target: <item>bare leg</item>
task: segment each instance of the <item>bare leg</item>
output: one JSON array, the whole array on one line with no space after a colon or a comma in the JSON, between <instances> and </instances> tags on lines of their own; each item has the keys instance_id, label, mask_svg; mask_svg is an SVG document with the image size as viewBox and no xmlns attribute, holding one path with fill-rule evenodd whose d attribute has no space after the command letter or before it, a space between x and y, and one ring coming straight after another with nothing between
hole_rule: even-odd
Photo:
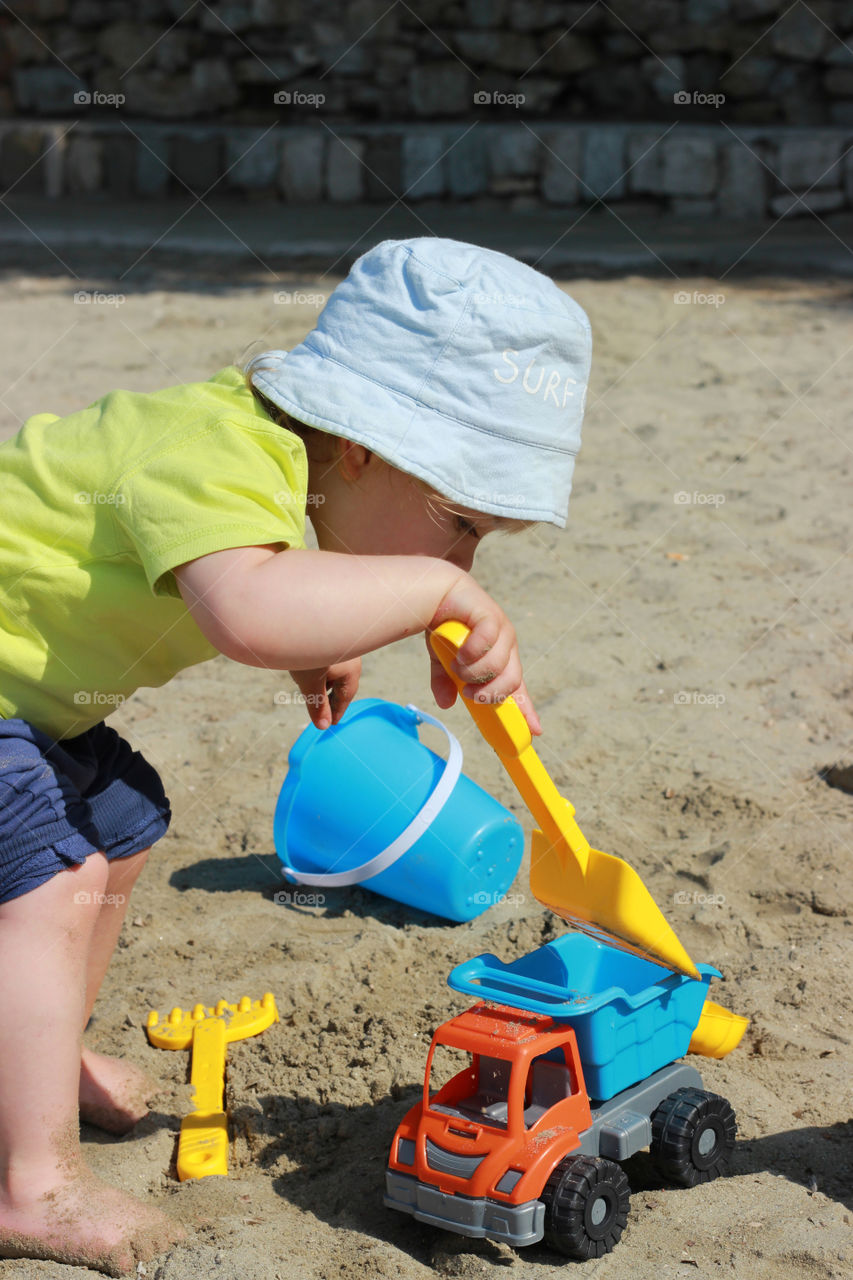
<instances>
[{"instance_id":1,"label":"bare leg","mask_svg":"<svg viewBox=\"0 0 853 1280\"><path fill-rule=\"evenodd\" d=\"M83 1162L78 1133L78 1099L82 1025L86 1002L86 969L98 913L98 895L105 892L108 875L107 861L101 853L91 855L81 867L61 873L29 893L0 906L0 1003L0 1256L50 1258L120 1274L140 1258L151 1257L183 1234L165 1215L100 1182Z\"/></svg>"},{"instance_id":2,"label":"bare leg","mask_svg":"<svg viewBox=\"0 0 853 1280\"><path fill-rule=\"evenodd\" d=\"M137 1066L121 1059L97 1053L84 1046L81 1056L79 1103L81 1119L113 1133L126 1133L148 1112L148 1100L156 1090L155 1082ZM88 1021L115 947L126 913L132 889L145 863L149 850L108 863L108 876L93 929L86 976L86 1000L83 1025Z\"/></svg>"}]
</instances>

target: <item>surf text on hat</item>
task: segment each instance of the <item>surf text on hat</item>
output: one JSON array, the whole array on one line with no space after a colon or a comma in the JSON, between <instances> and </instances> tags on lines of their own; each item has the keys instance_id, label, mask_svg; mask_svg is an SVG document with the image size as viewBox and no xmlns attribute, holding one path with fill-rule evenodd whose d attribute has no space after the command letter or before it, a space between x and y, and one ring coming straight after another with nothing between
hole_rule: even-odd
<instances>
[{"instance_id":1,"label":"surf text on hat","mask_svg":"<svg viewBox=\"0 0 853 1280\"><path fill-rule=\"evenodd\" d=\"M522 381L523 390L534 397L542 393L543 402L547 402L550 397L558 408L564 408L568 400L574 396L573 387L577 385L577 380L569 376L564 376L557 368L547 369L544 365L537 368L538 376L534 384L532 372L536 364L535 356L523 370ZM521 372L519 364L513 359L518 353L513 349L507 349L502 352L502 359L511 371L507 376L498 369L492 370L496 380L507 385L515 382ZM562 383L562 399L557 395Z\"/></svg>"}]
</instances>

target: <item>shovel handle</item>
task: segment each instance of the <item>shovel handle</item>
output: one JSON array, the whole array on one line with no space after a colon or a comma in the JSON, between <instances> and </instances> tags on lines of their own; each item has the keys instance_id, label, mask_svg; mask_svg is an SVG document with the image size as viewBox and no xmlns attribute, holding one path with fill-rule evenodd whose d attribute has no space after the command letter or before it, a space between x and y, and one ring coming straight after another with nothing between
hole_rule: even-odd
<instances>
[{"instance_id":1,"label":"shovel handle","mask_svg":"<svg viewBox=\"0 0 853 1280\"><path fill-rule=\"evenodd\" d=\"M515 700L510 695L500 703L482 703L463 697L463 701L484 738L498 755L540 828L553 843L564 842L585 871L590 846L574 819L574 809L570 802L560 794L533 747L531 730ZM450 620L439 625L430 635L431 646L460 693L467 682L453 670L452 663L471 630L460 621Z\"/></svg>"},{"instance_id":2,"label":"shovel handle","mask_svg":"<svg viewBox=\"0 0 853 1280\"><path fill-rule=\"evenodd\" d=\"M532 733L515 699L509 696L499 704L482 703L466 698L462 698L483 737L507 765L508 759L517 758L526 749L532 746ZM452 666L458 652L470 634L470 628L458 621L452 620L440 624L430 635L431 646L460 694L467 682L456 673Z\"/></svg>"}]
</instances>

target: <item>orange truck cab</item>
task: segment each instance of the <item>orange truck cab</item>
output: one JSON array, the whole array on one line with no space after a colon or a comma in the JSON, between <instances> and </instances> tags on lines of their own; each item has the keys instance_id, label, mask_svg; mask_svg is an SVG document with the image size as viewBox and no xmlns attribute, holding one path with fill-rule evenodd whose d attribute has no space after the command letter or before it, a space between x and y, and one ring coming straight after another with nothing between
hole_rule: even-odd
<instances>
[{"instance_id":1,"label":"orange truck cab","mask_svg":"<svg viewBox=\"0 0 853 1280\"><path fill-rule=\"evenodd\" d=\"M385 1204L425 1222L471 1237L488 1237L522 1247L545 1238L551 1246L572 1257L600 1256L614 1247L627 1220L630 1188L618 1162L649 1145L666 1175L689 1186L717 1175L734 1145L735 1116L726 1100L704 1091L698 1070L684 1063L673 1062L602 1103L589 1100L574 1028L543 1014L483 1001L437 1028L427 1058L423 1095L398 1126L387 1167ZM443 1082L437 1057L453 1055L468 1054L468 1063Z\"/></svg>"}]
</instances>

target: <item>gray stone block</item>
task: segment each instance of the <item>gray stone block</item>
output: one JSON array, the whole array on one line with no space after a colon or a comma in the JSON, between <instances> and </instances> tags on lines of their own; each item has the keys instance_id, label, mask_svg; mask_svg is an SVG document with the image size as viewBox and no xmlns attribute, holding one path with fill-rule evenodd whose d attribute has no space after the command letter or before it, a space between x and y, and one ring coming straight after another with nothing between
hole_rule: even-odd
<instances>
[{"instance_id":1,"label":"gray stone block","mask_svg":"<svg viewBox=\"0 0 853 1280\"><path fill-rule=\"evenodd\" d=\"M488 163L491 176L497 179L532 175L537 171L541 149L541 143L536 133L522 125L509 124L491 130L488 139Z\"/></svg>"},{"instance_id":2,"label":"gray stone block","mask_svg":"<svg viewBox=\"0 0 853 1280\"><path fill-rule=\"evenodd\" d=\"M595 66L599 61L599 54L595 44L588 38L572 30L567 32L564 26L547 33L543 41L544 48L549 50L537 65L541 69L551 74L562 76L570 76Z\"/></svg>"},{"instance_id":3,"label":"gray stone block","mask_svg":"<svg viewBox=\"0 0 853 1280\"><path fill-rule=\"evenodd\" d=\"M168 31L158 40L153 53L156 66L167 73L174 73L182 69L188 64L190 56L190 37L188 32L179 28L173 28Z\"/></svg>"},{"instance_id":4,"label":"gray stone block","mask_svg":"<svg viewBox=\"0 0 853 1280\"><path fill-rule=\"evenodd\" d=\"M438 131L423 133L408 132L403 138L402 155L402 179L404 198L418 199L443 196L445 189L445 177L443 155L448 143Z\"/></svg>"},{"instance_id":5,"label":"gray stone block","mask_svg":"<svg viewBox=\"0 0 853 1280\"><path fill-rule=\"evenodd\" d=\"M112 195L124 197L133 193L135 187L136 169L136 151L138 144L135 138L123 133L123 135L107 134L102 142L104 182L105 187Z\"/></svg>"},{"instance_id":6,"label":"gray stone block","mask_svg":"<svg viewBox=\"0 0 853 1280\"><path fill-rule=\"evenodd\" d=\"M178 120L194 117L200 110L199 94L192 83L189 75L170 75L150 68L140 71L132 71L123 79L127 98L126 109L134 114L157 119Z\"/></svg>"},{"instance_id":7,"label":"gray stone block","mask_svg":"<svg viewBox=\"0 0 853 1280\"><path fill-rule=\"evenodd\" d=\"M43 192L48 198L57 199L62 193L64 180L65 158L70 130L65 124L46 127L44 139L44 149L40 166L43 172Z\"/></svg>"},{"instance_id":8,"label":"gray stone block","mask_svg":"<svg viewBox=\"0 0 853 1280\"><path fill-rule=\"evenodd\" d=\"M706 135L682 135L678 128L662 142L663 155L662 162L662 193L674 196L709 196L714 192L717 184L717 147L714 138Z\"/></svg>"},{"instance_id":9,"label":"gray stone block","mask_svg":"<svg viewBox=\"0 0 853 1280\"><path fill-rule=\"evenodd\" d=\"M625 130L623 126L592 126L585 129L581 179L581 199L591 202L597 198L614 201L624 194L626 184L625 177Z\"/></svg>"},{"instance_id":10,"label":"gray stone block","mask_svg":"<svg viewBox=\"0 0 853 1280\"><path fill-rule=\"evenodd\" d=\"M667 103L672 103L676 92L684 88L685 63L683 57L672 53L667 55L664 63L657 57L644 58L641 63L644 78L651 86L656 98Z\"/></svg>"},{"instance_id":11,"label":"gray stone block","mask_svg":"<svg viewBox=\"0 0 853 1280\"><path fill-rule=\"evenodd\" d=\"M736 219L741 218L758 218L766 215L770 174L753 148L749 149L734 138L730 138L721 153L721 178L718 193L719 212L724 217Z\"/></svg>"},{"instance_id":12,"label":"gray stone block","mask_svg":"<svg viewBox=\"0 0 853 1280\"><path fill-rule=\"evenodd\" d=\"M548 203L571 205L578 203L580 193L580 178L582 147L582 132L578 127L567 125L558 129L543 131L541 135L544 148L544 164L542 180L542 195Z\"/></svg>"},{"instance_id":13,"label":"gray stone block","mask_svg":"<svg viewBox=\"0 0 853 1280\"><path fill-rule=\"evenodd\" d=\"M169 162L176 181L183 184L196 194L203 194L215 185L223 171L221 139L218 129L205 129L196 131L183 130L175 134L172 144Z\"/></svg>"},{"instance_id":14,"label":"gray stone block","mask_svg":"<svg viewBox=\"0 0 853 1280\"><path fill-rule=\"evenodd\" d=\"M843 101L831 104L830 109L830 118L833 124L844 126L853 126L853 101Z\"/></svg>"},{"instance_id":15,"label":"gray stone block","mask_svg":"<svg viewBox=\"0 0 853 1280\"><path fill-rule=\"evenodd\" d=\"M803 216L811 212L819 214L836 210L845 205L845 196L841 190L815 190L800 197L787 193L775 196L771 200L771 212L777 217L786 217Z\"/></svg>"},{"instance_id":16,"label":"gray stone block","mask_svg":"<svg viewBox=\"0 0 853 1280\"><path fill-rule=\"evenodd\" d=\"M831 38L830 31L814 12L805 5L790 5L790 8L772 28L769 34L771 48L776 52L790 58L806 61L811 61L821 55Z\"/></svg>"},{"instance_id":17,"label":"gray stone block","mask_svg":"<svg viewBox=\"0 0 853 1280\"><path fill-rule=\"evenodd\" d=\"M512 30L525 31L543 31L551 27L559 26L563 29L572 25L575 19L573 14L566 11L573 6L542 0L513 0L509 14L509 24Z\"/></svg>"},{"instance_id":18,"label":"gray stone block","mask_svg":"<svg viewBox=\"0 0 853 1280\"><path fill-rule=\"evenodd\" d=\"M0 184L4 191L14 185L16 193L42 193L44 186L44 174L41 159L45 140L43 127L24 124L18 124L11 127L6 127L0 136Z\"/></svg>"},{"instance_id":19,"label":"gray stone block","mask_svg":"<svg viewBox=\"0 0 853 1280\"><path fill-rule=\"evenodd\" d=\"M199 99L198 110L200 114L208 115L213 114L235 104L240 97L230 66L224 58L211 58L195 61L191 71L191 84Z\"/></svg>"},{"instance_id":20,"label":"gray stone block","mask_svg":"<svg viewBox=\"0 0 853 1280\"><path fill-rule=\"evenodd\" d=\"M100 30L97 37L97 48L102 57L123 72L134 66L142 67L153 61L157 42L162 33L162 27L130 21L119 21L107 25Z\"/></svg>"},{"instance_id":21,"label":"gray stone block","mask_svg":"<svg viewBox=\"0 0 853 1280\"><path fill-rule=\"evenodd\" d=\"M229 32L237 33L247 30L253 23L252 5L248 3L242 3L237 0L219 0L219 3L209 7L201 6L199 13L199 26L204 30L212 32L226 39Z\"/></svg>"},{"instance_id":22,"label":"gray stone block","mask_svg":"<svg viewBox=\"0 0 853 1280\"><path fill-rule=\"evenodd\" d=\"M364 143L361 139L350 137L333 137L328 141L326 164L326 189L328 196L332 201L344 203L355 202L363 199L365 170L361 162L364 152Z\"/></svg>"},{"instance_id":23,"label":"gray stone block","mask_svg":"<svg viewBox=\"0 0 853 1280\"><path fill-rule=\"evenodd\" d=\"M285 131L282 152L282 159L279 176L279 189L287 203L317 202L322 198L325 134L316 129L297 132Z\"/></svg>"},{"instance_id":24,"label":"gray stone block","mask_svg":"<svg viewBox=\"0 0 853 1280\"><path fill-rule=\"evenodd\" d=\"M661 194L662 180L662 140L668 129L663 124L632 132L628 134L626 161L626 182L631 193L657 195Z\"/></svg>"},{"instance_id":25,"label":"gray stone block","mask_svg":"<svg viewBox=\"0 0 853 1280\"><path fill-rule=\"evenodd\" d=\"M702 25L709 25L717 23L726 18L730 7L730 0L687 0L685 12L685 18L688 23L696 23Z\"/></svg>"},{"instance_id":26,"label":"gray stone block","mask_svg":"<svg viewBox=\"0 0 853 1280\"><path fill-rule=\"evenodd\" d=\"M75 93L87 92L87 86L79 78L60 66L32 66L13 69L12 84L15 103L19 110L42 116L76 114L81 107L74 100Z\"/></svg>"},{"instance_id":27,"label":"gray stone block","mask_svg":"<svg viewBox=\"0 0 853 1280\"><path fill-rule=\"evenodd\" d=\"M402 193L402 144L399 134L384 134L366 140L364 159L366 196L369 201L378 200L385 201L395 198Z\"/></svg>"},{"instance_id":28,"label":"gray stone block","mask_svg":"<svg viewBox=\"0 0 853 1280\"><path fill-rule=\"evenodd\" d=\"M453 46L466 61L478 63L486 63L494 67L500 48L500 35L494 30L480 30L464 31L454 33Z\"/></svg>"},{"instance_id":29,"label":"gray stone block","mask_svg":"<svg viewBox=\"0 0 853 1280\"><path fill-rule=\"evenodd\" d=\"M255 25L275 27L280 26L286 27L292 24L302 25L305 20L305 6L302 0L251 0L252 21Z\"/></svg>"},{"instance_id":30,"label":"gray stone block","mask_svg":"<svg viewBox=\"0 0 853 1280\"><path fill-rule=\"evenodd\" d=\"M164 195L168 190L171 177L169 170L170 154L169 137L167 131L149 127L137 129L139 144L137 148L135 187L139 194L154 197Z\"/></svg>"},{"instance_id":31,"label":"gray stone block","mask_svg":"<svg viewBox=\"0 0 853 1280\"><path fill-rule=\"evenodd\" d=\"M853 67L838 67L830 70L823 76L823 83L826 90L832 97L853 97Z\"/></svg>"},{"instance_id":32,"label":"gray stone block","mask_svg":"<svg viewBox=\"0 0 853 1280\"><path fill-rule=\"evenodd\" d=\"M69 140L66 164L66 187L73 194L87 194L101 189L103 173L102 150L100 140L92 135L83 134L74 135Z\"/></svg>"},{"instance_id":33,"label":"gray stone block","mask_svg":"<svg viewBox=\"0 0 853 1280\"><path fill-rule=\"evenodd\" d=\"M473 27L488 27L502 25L506 6L506 0L465 0L465 16Z\"/></svg>"},{"instance_id":34,"label":"gray stone block","mask_svg":"<svg viewBox=\"0 0 853 1280\"><path fill-rule=\"evenodd\" d=\"M841 150L841 142L839 136L827 135L822 136L809 132L783 138L779 145L776 162L772 166L783 184L795 191L801 191L814 185L818 187L838 186L840 178L839 158Z\"/></svg>"},{"instance_id":35,"label":"gray stone block","mask_svg":"<svg viewBox=\"0 0 853 1280\"><path fill-rule=\"evenodd\" d=\"M248 190L262 190L275 187L279 166L279 131L275 126L268 130L252 129L231 129L226 132L225 181L228 186Z\"/></svg>"},{"instance_id":36,"label":"gray stone block","mask_svg":"<svg viewBox=\"0 0 853 1280\"><path fill-rule=\"evenodd\" d=\"M253 57L238 58L232 65L234 78L240 84L253 84L270 85L271 92L282 87L296 76L299 70L297 62L293 58L285 57L267 57L261 62Z\"/></svg>"},{"instance_id":37,"label":"gray stone block","mask_svg":"<svg viewBox=\"0 0 853 1280\"><path fill-rule=\"evenodd\" d=\"M778 69L778 60L771 57L762 56L758 52L745 56L722 77L719 87L730 100L734 98L753 98L768 92L773 75Z\"/></svg>"},{"instance_id":38,"label":"gray stone block","mask_svg":"<svg viewBox=\"0 0 853 1280\"><path fill-rule=\"evenodd\" d=\"M449 193L453 196L464 198L481 195L486 191L488 180L486 150L476 126L457 141L448 138L448 143L451 147L445 159Z\"/></svg>"},{"instance_id":39,"label":"gray stone block","mask_svg":"<svg viewBox=\"0 0 853 1280\"><path fill-rule=\"evenodd\" d=\"M412 68L408 79L411 109L416 116L424 117L449 116L466 112L471 105L476 85L475 79L461 63L455 60L444 60L425 63Z\"/></svg>"}]
</instances>

